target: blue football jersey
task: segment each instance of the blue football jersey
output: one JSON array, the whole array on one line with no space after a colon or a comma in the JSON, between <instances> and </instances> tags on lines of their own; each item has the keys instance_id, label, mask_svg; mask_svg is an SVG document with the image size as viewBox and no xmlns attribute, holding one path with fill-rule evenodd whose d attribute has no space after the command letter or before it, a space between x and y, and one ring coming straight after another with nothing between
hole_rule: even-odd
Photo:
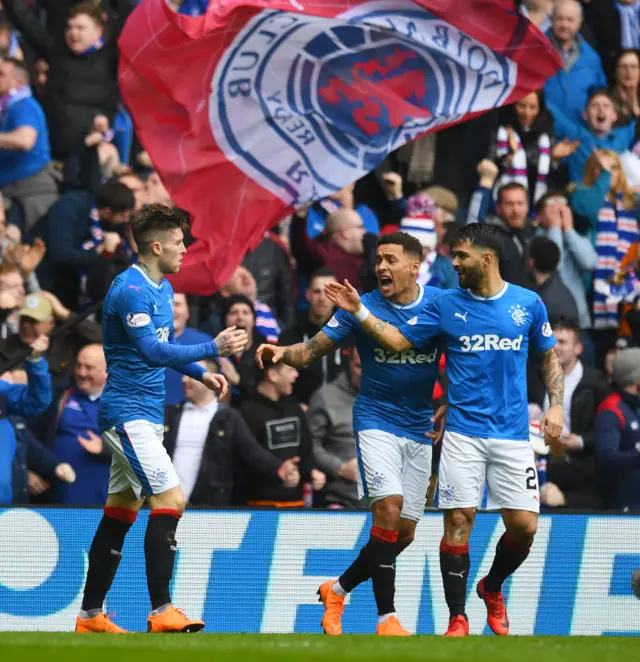
<instances>
[{"instance_id":1,"label":"blue football jersey","mask_svg":"<svg viewBox=\"0 0 640 662\"><path fill-rule=\"evenodd\" d=\"M104 349L107 365L108 378L100 400L99 417L99 430L103 431L121 423L141 419L156 423L164 423L164 367L151 367L142 359L132 340L155 334L159 342L173 342L173 290L169 282L163 279L160 284L155 283L140 267L134 265L114 279L105 299L102 325Z\"/></svg>"},{"instance_id":2,"label":"blue football jersey","mask_svg":"<svg viewBox=\"0 0 640 662\"><path fill-rule=\"evenodd\" d=\"M506 282L501 292L489 298L478 297L461 288L444 291L441 296L428 302L418 317L403 325L399 330L416 348L427 347L435 336L444 336L447 357L448 391L449 408L447 414L446 428L468 436L520 440L528 440L527 363L529 347L538 352L549 349L555 345L555 338L548 320L546 308L536 293Z\"/></svg>"},{"instance_id":3,"label":"blue football jersey","mask_svg":"<svg viewBox=\"0 0 640 662\"><path fill-rule=\"evenodd\" d=\"M354 432L372 429L388 432L401 437L410 438L420 443L432 444L424 434L432 429L432 395L437 377L441 349L440 342L432 340L420 351L389 352L363 332L359 324L351 314L339 310L322 329L337 345L353 334L362 365L361 387L353 408L353 418ZM378 290L362 296L362 302L378 318L397 326L417 316L432 297L441 295L441 290L431 287L421 287L419 295L415 302L403 306L387 301Z\"/></svg>"}]
</instances>

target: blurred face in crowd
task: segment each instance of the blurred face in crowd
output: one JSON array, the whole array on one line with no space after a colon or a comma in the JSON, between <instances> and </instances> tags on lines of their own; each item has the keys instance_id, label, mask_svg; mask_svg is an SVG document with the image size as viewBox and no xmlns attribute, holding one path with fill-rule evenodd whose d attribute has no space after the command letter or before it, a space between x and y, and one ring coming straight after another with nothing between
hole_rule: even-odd
<instances>
[{"instance_id":1,"label":"blurred face in crowd","mask_svg":"<svg viewBox=\"0 0 640 662\"><path fill-rule=\"evenodd\" d=\"M365 233L364 225L361 217L359 213L351 209L343 208L332 213L327 217L326 224L327 231L331 241L341 247L343 251L349 254L360 255L363 253L363 237Z\"/></svg>"},{"instance_id":2,"label":"blurred face in crowd","mask_svg":"<svg viewBox=\"0 0 640 662\"><path fill-rule=\"evenodd\" d=\"M154 171L149 176L146 183L147 201L149 203L154 203L163 204L170 207L173 206L169 193L162 182L158 174Z\"/></svg>"},{"instance_id":3,"label":"blurred face in crowd","mask_svg":"<svg viewBox=\"0 0 640 662\"><path fill-rule=\"evenodd\" d=\"M359 392L360 388L362 372L362 367L360 358L357 349L354 348L349 359L349 364L350 382L354 390Z\"/></svg>"},{"instance_id":4,"label":"blurred face in crowd","mask_svg":"<svg viewBox=\"0 0 640 662\"><path fill-rule=\"evenodd\" d=\"M81 392L87 395L96 395L101 393L106 383L107 376L105 359L102 346L97 344L91 344L83 348L78 354L75 366L74 375L76 385Z\"/></svg>"},{"instance_id":5,"label":"blurred face in crowd","mask_svg":"<svg viewBox=\"0 0 640 662\"><path fill-rule=\"evenodd\" d=\"M453 265L459 277L459 285L464 289L470 289L475 290L480 288L484 281L486 276L485 267L489 266L489 254L495 261L497 258L492 253L485 248L472 245L469 241L464 241L453 246Z\"/></svg>"},{"instance_id":6,"label":"blurred face in crowd","mask_svg":"<svg viewBox=\"0 0 640 662\"><path fill-rule=\"evenodd\" d=\"M19 86L15 74L15 66L10 62L4 60L0 60L0 96Z\"/></svg>"},{"instance_id":7,"label":"blurred face in crowd","mask_svg":"<svg viewBox=\"0 0 640 662\"><path fill-rule=\"evenodd\" d=\"M525 225L528 212L528 198L527 193L524 188L520 187L503 191L500 195L500 199L497 206L498 215L513 229L522 229Z\"/></svg>"},{"instance_id":8,"label":"blurred face in crowd","mask_svg":"<svg viewBox=\"0 0 640 662\"><path fill-rule=\"evenodd\" d=\"M135 201L135 206L134 211L138 211L148 204L148 195L145 183L138 177L132 174L126 174L119 177L118 181L126 186L131 190L134 195Z\"/></svg>"},{"instance_id":9,"label":"blurred face in crowd","mask_svg":"<svg viewBox=\"0 0 640 662\"><path fill-rule=\"evenodd\" d=\"M590 130L597 136L604 136L610 133L617 119L617 115L612 101L608 96L602 95L596 95L589 100L586 110L583 116Z\"/></svg>"},{"instance_id":10,"label":"blurred face in crowd","mask_svg":"<svg viewBox=\"0 0 640 662\"><path fill-rule=\"evenodd\" d=\"M21 308L24 306L25 298L24 280L20 273L16 270L8 273L0 274L0 292L8 292L16 299L16 308Z\"/></svg>"},{"instance_id":11,"label":"blurred face in crowd","mask_svg":"<svg viewBox=\"0 0 640 662\"><path fill-rule=\"evenodd\" d=\"M516 114L521 125L525 128L530 128L538 116L540 111L540 105L538 95L535 93L531 93L516 103L515 108Z\"/></svg>"},{"instance_id":12,"label":"blurred face in crowd","mask_svg":"<svg viewBox=\"0 0 640 662\"><path fill-rule=\"evenodd\" d=\"M640 81L640 58L636 52L623 54L618 60L616 66L616 81L621 88L633 89L637 88Z\"/></svg>"},{"instance_id":13,"label":"blurred face in crowd","mask_svg":"<svg viewBox=\"0 0 640 662\"><path fill-rule=\"evenodd\" d=\"M544 206L537 215L537 219L543 227L548 228L551 226L553 221L561 220L560 213L561 207L568 207L568 201L563 195L555 195L546 199Z\"/></svg>"},{"instance_id":14,"label":"blurred face in crowd","mask_svg":"<svg viewBox=\"0 0 640 662\"><path fill-rule=\"evenodd\" d=\"M67 23L67 28L65 37L67 46L73 53L78 54L84 53L97 43L103 34L103 29L92 17L86 14L79 14L70 18Z\"/></svg>"},{"instance_id":15,"label":"blurred face in crowd","mask_svg":"<svg viewBox=\"0 0 640 662\"><path fill-rule=\"evenodd\" d=\"M235 271L223 289L227 295L233 295L240 294L255 302L257 297L257 284L255 279L251 273L244 266L239 266Z\"/></svg>"},{"instance_id":16,"label":"blurred face in crowd","mask_svg":"<svg viewBox=\"0 0 640 662\"><path fill-rule=\"evenodd\" d=\"M215 394L207 388L207 386L201 382L185 375L182 379L182 385L186 400L193 403L209 402L215 398ZM208 362L202 361L197 363L209 372L217 372L214 362Z\"/></svg>"},{"instance_id":17,"label":"blurred face in crowd","mask_svg":"<svg viewBox=\"0 0 640 662\"><path fill-rule=\"evenodd\" d=\"M174 317L174 330L176 338L182 333L186 327L190 314L189 308L187 302L186 295L179 293L174 293L174 305L173 309Z\"/></svg>"},{"instance_id":18,"label":"blurred face in crowd","mask_svg":"<svg viewBox=\"0 0 640 662\"><path fill-rule=\"evenodd\" d=\"M322 324L332 316L334 309L333 305L326 296L324 286L330 282L335 282L335 277L331 276L319 276L312 279L306 294L306 298L309 304L309 319L315 323Z\"/></svg>"},{"instance_id":19,"label":"blurred face in crowd","mask_svg":"<svg viewBox=\"0 0 640 662\"><path fill-rule=\"evenodd\" d=\"M574 0L560 0L553 11L552 18L552 32L559 41L564 44L571 44L575 39L580 29L582 22L582 15L580 5Z\"/></svg>"},{"instance_id":20,"label":"blurred face in crowd","mask_svg":"<svg viewBox=\"0 0 640 662\"><path fill-rule=\"evenodd\" d=\"M410 254L400 244L383 244L377 247L376 258L376 274L379 288L384 298L389 299L394 299L414 285L420 268L420 256Z\"/></svg>"},{"instance_id":21,"label":"blurred face in crowd","mask_svg":"<svg viewBox=\"0 0 640 662\"><path fill-rule=\"evenodd\" d=\"M105 208L98 210L101 226L104 231L117 232L122 236L125 232L126 226L129 222L131 218L132 210L127 210L115 212L108 208Z\"/></svg>"},{"instance_id":22,"label":"blurred face in crowd","mask_svg":"<svg viewBox=\"0 0 640 662\"><path fill-rule=\"evenodd\" d=\"M255 325L254 313L248 305L244 303L235 303L229 310L226 316L226 327L235 326L238 328L249 331L253 329Z\"/></svg>"},{"instance_id":23,"label":"blurred face in crowd","mask_svg":"<svg viewBox=\"0 0 640 662\"><path fill-rule=\"evenodd\" d=\"M583 347L574 331L567 329L554 329L554 333L556 341L555 351L558 357L560 365L564 369L571 368L576 362L583 350Z\"/></svg>"},{"instance_id":24,"label":"blurred face in crowd","mask_svg":"<svg viewBox=\"0 0 640 662\"><path fill-rule=\"evenodd\" d=\"M601 165L611 172L611 179L610 190L615 191L618 185L620 177L621 165L617 156L613 153L608 153L603 151L599 153L599 158ZM596 177L598 177L600 173L600 168L596 168Z\"/></svg>"},{"instance_id":25,"label":"blurred face in crowd","mask_svg":"<svg viewBox=\"0 0 640 662\"><path fill-rule=\"evenodd\" d=\"M19 322L18 335L22 343L29 345L35 341L41 334L48 335L52 331L55 325L55 320L53 319L46 321L38 321L23 315L21 315Z\"/></svg>"},{"instance_id":26,"label":"blurred face in crowd","mask_svg":"<svg viewBox=\"0 0 640 662\"><path fill-rule=\"evenodd\" d=\"M298 371L294 368L281 363L268 370L268 380L274 385L275 389L279 396L286 396L292 394L294 384L298 376Z\"/></svg>"}]
</instances>

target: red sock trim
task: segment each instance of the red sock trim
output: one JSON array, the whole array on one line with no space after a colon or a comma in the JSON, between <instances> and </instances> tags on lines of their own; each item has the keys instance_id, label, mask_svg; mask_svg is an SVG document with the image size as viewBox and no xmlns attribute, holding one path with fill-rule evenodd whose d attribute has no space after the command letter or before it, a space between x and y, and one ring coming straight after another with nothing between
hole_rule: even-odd
<instances>
[{"instance_id":1,"label":"red sock trim","mask_svg":"<svg viewBox=\"0 0 640 662\"><path fill-rule=\"evenodd\" d=\"M396 543L398 539L399 535L399 531L394 531L381 528L382 527L373 526L370 531L371 537L381 542L388 543Z\"/></svg>"},{"instance_id":2,"label":"red sock trim","mask_svg":"<svg viewBox=\"0 0 640 662\"><path fill-rule=\"evenodd\" d=\"M458 546L451 546L445 543L444 539L442 539L440 545L440 553L448 555L460 555L469 554L469 544Z\"/></svg>"},{"instance_id":3,"label":"red sock trim","mask_svg":"<svg viewBox=\"0 0 640 662\"><path fill-rule=\"evenodd\" d=\"M123 507L111 506L106 506L104 509L104 515L127 524L132 525L135 521L137 517L137 511Z\"/></svg>"},{"instance_id":4,"label":"red sock trim","mask_svg":"<svg viewBox=\"0 0 640 662\"><path fill-rule=\"evenodd\" d=\"M169 515L174 517L180 519L182 515L179 511L173 509L163 508L159 508L151 511L149 517L160 515Z\"/></svg>"},{"instance_id":5,"label":"red sock trim","mask_svg":"<svg viewBox=\"0 0 640 662\"><path fill-rule=\"evenodd\" d=\"M532 546L530 545L524 547L519 543L509 536L509 535L506 531L502 537L502 541L506 548L513 552L518 553L524 554L529 552Z\"/></svg>"}]
</instances>

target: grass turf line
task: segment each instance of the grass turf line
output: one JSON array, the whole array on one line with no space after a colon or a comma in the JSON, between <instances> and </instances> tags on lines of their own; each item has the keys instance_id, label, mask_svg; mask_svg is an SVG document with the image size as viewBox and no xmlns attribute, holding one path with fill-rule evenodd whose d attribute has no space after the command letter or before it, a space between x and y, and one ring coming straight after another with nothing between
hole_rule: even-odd
<instances>
[{"instance_id":1,"label":"grass turf line","mask_svg":"<svg viewBox=\"0 0 640 662\"><path fill-rule=\"evenodd\" d=\"M287 635L201 634L186 636L137 634L125 635L94 635L90 634L21 632L17 633L0 633L0 650L4 659L20 662L36 662L60 660L69 662L112 662L117 655L117 662L158 662L163 659L184 662L249 662L254 659L262 662L339 660L343 662L359 661L393 662L419 660L423 662L571 662L600 662L618 659L627 662L640 662L640 644L637 639L629 637L474 637L449 639L439 636L414 636L407 638L380 638L365 635L357 636L327 637L323 635Z\"/></svg>"}]
</instances>

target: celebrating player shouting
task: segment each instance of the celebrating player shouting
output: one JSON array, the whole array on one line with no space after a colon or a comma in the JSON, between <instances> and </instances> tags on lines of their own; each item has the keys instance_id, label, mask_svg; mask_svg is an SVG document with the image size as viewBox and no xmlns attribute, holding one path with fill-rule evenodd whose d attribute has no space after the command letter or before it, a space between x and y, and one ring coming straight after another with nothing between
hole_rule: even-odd
<instances>
[{"instance_id":1,"label":"celebrating player shouting","mask_svg":"<svg viewBox=\"0 0 640 662\"><path fill-rule=\"evenodd\" d=\"M539 493L533 451L529 442L526 371L529 345L543 354L544 375L551 405L540 424L547 441L559 437L563 422L563 373L553 348L555 342L544 305L535 293L505 282L500 278L501 239L496 229L488 225L471 224L460 230L454 244L454 266L459 275L460 288L446 291L423 306L419 314L395 329L384 316L376 316L349 284L330 283L326 287L328 297L338 306L356 317L366 332L395 356L422 351L435 337L443 336L446 347L449 382L447 419L439 470L440 508L445 509L444 534L440 549L441 569L450 618L447 636L465 636L470 631L465 606L469 560L468 541L486 478L492 499L500 505L506 533L500 538L491 570L477 585L477 592L487 606L489 627L497 634L508 635L509 624L501 590L503 583L526 559L536 531L539 508ZM390 392L394 391L393 382L385 385Z\"/></svg>"},{"instance_id":2,"label":"celebrating player shouting","mask_svg":"<svg viewBox=\"0 0 640 662\"><path fill-rule=\"evenodd\" d=\"M173 290L163 275L178 272L186 250L183 241L184 220L164 205L149 205L132 222L132 233L139 252L138 263L117 277L111 285L103 306L103 333L108 379L100 401L99 424L103 439L113 456L106 507L89 552L89 566L81 610L76 623L76 632L124 632L103 613L103 604L118 567L125 537L146 497L151 509L144 542L147 579L152 611L148 619L148 630L152 632L194 632L204 628L204 622L191 620L172 606L169 591L176 549L175 532L185 504L178 478L163 444L164 368L171 367L204 383L212 390L227 392L227 383L221 375L207 372L194 362L241 351L247 343L247 333L231 328L224 331L212 342L183 347L175 342L173 328Z\"/></svg>"},{"instance_id":3,"label":"celebrating player shouting","mask_svg":"<svg viewBox=\"0 0 640 662\"><path fill-rule=\"evenodd\" d=\"M368 499L373 511L373 524L369 540L353 563L338 580L324 583L318 591L326 610L321 624L328 635L342 634L341 618L346 595L359 584L371 578L379 616L378 635L405 636L409 634L395 617L395 557L413 541L416 525L424 511L425 500L431 469L431 440L424 435L431 430L432 407L431 398L437 376L440 351L438 344L430 343L419 351L394 352L387 351L363 332L352 315L339 311L320 332L306 342L287 347L261 345L255 354L258 364L267 359L299 368L335 350L336 346L353 334L362 363L362 382L353 410L360 496ZM408 234L397 232L381 236L378 241L376 268L379 289L365 296L364 300L382 319L399 325L420 313L431 297L440 295L440 289L419 286L417 281L422 253L421 244Z\"/></svg>"}]
</instances>

